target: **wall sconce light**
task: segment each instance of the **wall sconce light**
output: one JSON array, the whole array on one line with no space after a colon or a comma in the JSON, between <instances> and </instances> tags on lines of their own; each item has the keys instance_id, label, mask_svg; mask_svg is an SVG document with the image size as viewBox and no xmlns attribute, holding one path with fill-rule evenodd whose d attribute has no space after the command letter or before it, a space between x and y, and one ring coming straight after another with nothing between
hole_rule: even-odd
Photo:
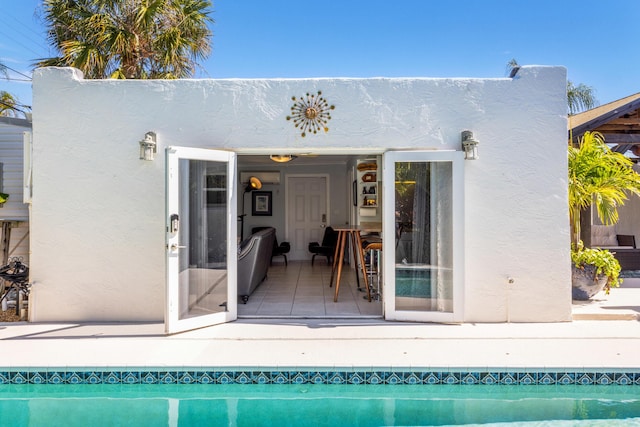
<instances>
[{"instance_id":1,"label":"wall sconce light","mask_svg":"<svg viewBox=\"0 0 640 427\"><path fill-rule=\"evenodd\" d=\"M465 153L465 160L474 160L478 159L478 155L477 148L479 141L474 138L472 131L464 130L461 134L462 146Z\"/></svg>"},{"instance_id":2,"label":"wall sconce light","mask_svg":"<svg viewBox=\"0 0 640 427\"><path fill-rule=\"evenodd\" d=\"M151 131L150 131L145 134L144 140L139 141L140 147L140 160L153 161L155 154L157 150L157 146L156 133Z\"/></svg>"},{"instance_id":3,"label":"wall sconce light","mask_svg":"<svg viewBox=\"0 0 640 427\"><path fill-rule=\"evenodd\" d=\"M285 163L293 160L298 157L297 156L291 155L270 155L270 159L273 161L281 163Z\"/></svg>"}]
</instances>

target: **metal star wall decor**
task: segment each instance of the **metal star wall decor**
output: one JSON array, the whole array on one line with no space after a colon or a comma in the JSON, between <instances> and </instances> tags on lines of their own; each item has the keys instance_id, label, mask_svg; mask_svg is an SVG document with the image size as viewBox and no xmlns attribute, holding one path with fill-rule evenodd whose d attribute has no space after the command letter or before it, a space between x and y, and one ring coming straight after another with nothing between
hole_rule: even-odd
<instances>
[{"instance_id":1,"label":"metal star wall decor","mask_svg":"<svg viewBox=\"0 0 640 427\"><path fill-rule=\"evenodd\" d=\"M287 120L293 120L295 128L300 128L302 137L306 136L307 132L311 132L315 134L320 130L324 130L324 132L328 132L329 128L327 126L329 120L331 119L330 110L336 109L334 105L329 105L325 98L321 96L321 91L317 91L317 95L307 93L305 97L298 99L295 96L291 99L295 102L291 108L291 115L286 117Z\"/></svg>"}]
</instances>

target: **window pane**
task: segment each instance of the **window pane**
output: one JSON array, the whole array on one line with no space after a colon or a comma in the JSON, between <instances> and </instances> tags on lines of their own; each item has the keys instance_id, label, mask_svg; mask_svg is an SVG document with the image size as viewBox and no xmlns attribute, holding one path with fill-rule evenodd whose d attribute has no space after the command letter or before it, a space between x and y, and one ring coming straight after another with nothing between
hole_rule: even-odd
<instances>
[{"instance_id":1,"label":"window pane","mask_svg":"<svg viewBox=\"0 0 640 427\"><path fill-rule=\"evenodd\" d=\"M453 312L452 251L453 226L452 221L452 162L397 162L395 173L395 206L397 237L396 258L395 297L397 310L411 310Z\"/></svg>"},{"instance_id":2,"label":"window pane","mask_svg":"<svg viewBox=\"0 0 640 427\"><path fill-rule=\"evenodd\" d=\"M226 162L219 162L182 159L180 163L181 182L180 221L180 281L180 319L217 312L226 311L227 289L227 200L226 194L227 168Z\"/></svg>"}]
</instances>

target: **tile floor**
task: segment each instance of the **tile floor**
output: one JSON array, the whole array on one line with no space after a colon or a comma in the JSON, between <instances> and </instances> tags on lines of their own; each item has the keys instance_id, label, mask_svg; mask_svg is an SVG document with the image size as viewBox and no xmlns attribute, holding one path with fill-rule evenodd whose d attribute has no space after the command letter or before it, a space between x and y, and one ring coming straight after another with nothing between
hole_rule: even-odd
<instances>
[{"instance_id":1,"label":"tile floor","mask_svg":"<svg viewBox=\"0 0 640 427\"><path fill-rule=\"evenodd\" d=\"M283 317L320 318L324 317L339 318L369 318L382 316L382 302L375 300L369 302L366 298L366 292L357 290L355 271L345 264L340 285L338 302L333 302L335 287L329 287L331 268L324 259L317 259L312 267L310 261L289 261L288 266L276 259L269 269L267 279L254 291L246 305L239 303L238 308L239 317L249 318L254 317ZM361 287L365 285L360 276Z\"/></svg>"}]
</instances>

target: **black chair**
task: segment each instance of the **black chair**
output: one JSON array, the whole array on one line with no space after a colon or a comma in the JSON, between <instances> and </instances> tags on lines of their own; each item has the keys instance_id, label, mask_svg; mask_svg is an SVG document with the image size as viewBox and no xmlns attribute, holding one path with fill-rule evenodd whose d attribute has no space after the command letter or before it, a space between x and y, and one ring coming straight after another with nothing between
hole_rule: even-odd
<instances>
[{"instance_id":1,"label":"black chair","mask_svg":"<svg viewBox=\"0 0 640 427\"><path fill-rule=\"evenodd\" d=\"M273 257L278 256L283 256L285 261L285 266L288 266L288 262L286 254L290 252L290 242L282 242L278 244L277 238L274 237L273 251L271 257L271 264ZM252 227L252 234L255 234L257 232L270 227L266 227L262 226L263 227Z\"/></svg>"},{"instance_id":2,"label":"black chair","mask_svg":"<svg viewBox=\"0 0 640 427\"><path fill-rule=\"evenodd\" d=\"M314 242L309 243L308 249L313 255L311 260L313 267L315 256L320 255L327 257L327 262L330 264L334 255L337 243L338 233L331 227L326 227L323 238L322 243Z\"/></svg>"}]
</instances>

